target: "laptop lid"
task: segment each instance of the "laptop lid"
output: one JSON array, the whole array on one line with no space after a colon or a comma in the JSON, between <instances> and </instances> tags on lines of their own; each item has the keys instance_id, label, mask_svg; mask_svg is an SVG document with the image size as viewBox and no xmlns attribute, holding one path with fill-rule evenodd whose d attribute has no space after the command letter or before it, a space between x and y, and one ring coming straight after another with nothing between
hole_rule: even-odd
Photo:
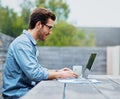
<instances>
[{"instance_id":1,"label":"laptop lid","mask_svg":"<svg viewBox=\"0 0 120 99\"><path fill-rule=\"evenodd\" d=\"M95 53L91 53L90 57L84 70L83 71L83 77L86 78L87 78L88 75L90 70L91 70L93 64L95 60L97 54Z\"/></svg>"},{"instance_id":2,"label":"laptop lid","mask_svg":"<svg viewBox=\"0 0 120 99\"><path fill-rule=\"evenodd\" d=\"M92 53L90 57L86 66L87 69L91 70L91 68L95 59L96 55L96 53Z\"/></svg>"}]
</instances>

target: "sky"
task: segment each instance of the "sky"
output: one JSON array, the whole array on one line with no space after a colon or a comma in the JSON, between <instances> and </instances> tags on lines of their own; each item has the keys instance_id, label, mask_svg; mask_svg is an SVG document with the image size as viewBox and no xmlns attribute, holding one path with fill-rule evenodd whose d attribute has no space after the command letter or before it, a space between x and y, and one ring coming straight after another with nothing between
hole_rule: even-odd
<instances>
[{"instance_id":1,"label":"sky","mask_svg":"<svg viewBox=\"0 0 120 99\"><path fill-rule=\"evenodd\" d=\"M119 11L120 7L120 0L66 0L66 1L68 4L70 8L70 12L71 11L67 20L69 22L77 26L82 27L120 27L120 15ZM3 5L7 5L11 8L14 8L15 11L20 12L20 8L19 4L23 1L21 0L1 0Z\"/></svg>"}]
</instances>

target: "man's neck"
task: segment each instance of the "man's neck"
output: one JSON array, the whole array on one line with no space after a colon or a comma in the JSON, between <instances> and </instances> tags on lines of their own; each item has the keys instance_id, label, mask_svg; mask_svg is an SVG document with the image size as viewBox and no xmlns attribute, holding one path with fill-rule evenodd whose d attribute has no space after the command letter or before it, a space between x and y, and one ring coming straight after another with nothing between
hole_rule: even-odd
<instances>
[{"instance_id":1,"label":"man's neck","mask_svg":"<svg viewBox=\"0 0 120 99\"><path fill-rule=\"evenodd\" d=\"M28 29L28 31L33 37L37 42L37 38L38 39L36 35L36 31L33 29Z\"/></svg>"}]
</instances>

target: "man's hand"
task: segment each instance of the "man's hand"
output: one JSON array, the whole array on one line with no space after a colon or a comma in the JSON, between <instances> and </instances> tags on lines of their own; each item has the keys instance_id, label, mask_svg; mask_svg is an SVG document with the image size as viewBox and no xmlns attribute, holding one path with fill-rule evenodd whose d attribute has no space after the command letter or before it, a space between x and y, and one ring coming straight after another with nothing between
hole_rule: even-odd
<instances>
[{"instance_id":1,"label":"man's hand","mask_svg":"<svg viewBox=\"0 0 120 99\"><path fill-rule=\"evenodd\" d=\"M63 68L57 71L72 71L72 70L66 67L64 68Z\"/></svg>"},{"instance_id":2,"label":"man's hand","mask_svg":"<svg viewBox=\"0 0 120 99\"><path fill-rule=\"evenodd\" d=\"M76 78L79 76L70 69L68 68L62 68L64 69L56 70L48 70L48 75L49 73L48 79L52 79L63 78L75 77Z\"/></svg>"},{"instance_id":3,"label":"man's hand","mask_svg":"<svg viewBox=\"0 0 120 99\"><path fill-rule=\"evenodd\" d=\"M62 71L58 71L59 75L58 79L59 78L66 78L73 77L77 78L79 76L71 70L67 69L66 71L66 69Z\"/></svg>"}]
</instances>

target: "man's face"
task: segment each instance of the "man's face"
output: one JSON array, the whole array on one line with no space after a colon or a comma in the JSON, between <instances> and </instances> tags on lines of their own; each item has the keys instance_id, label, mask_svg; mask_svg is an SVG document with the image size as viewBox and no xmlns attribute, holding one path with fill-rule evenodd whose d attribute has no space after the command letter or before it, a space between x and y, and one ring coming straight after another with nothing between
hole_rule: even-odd
<instances>
[{"instance_id":1,"label":"man's face","mask_svg":"<svg viewBox=\"0 0 120 99\"><path fill-rule=\"evenodd\" d=\"M38 39L44 41L48 36L49 35L52 33L52 28L54 24L54 21L52 19L48 19L47 23L46 24L42 24L42 27L39 29L38 34Z\"/></svg>"}]
</instances>

